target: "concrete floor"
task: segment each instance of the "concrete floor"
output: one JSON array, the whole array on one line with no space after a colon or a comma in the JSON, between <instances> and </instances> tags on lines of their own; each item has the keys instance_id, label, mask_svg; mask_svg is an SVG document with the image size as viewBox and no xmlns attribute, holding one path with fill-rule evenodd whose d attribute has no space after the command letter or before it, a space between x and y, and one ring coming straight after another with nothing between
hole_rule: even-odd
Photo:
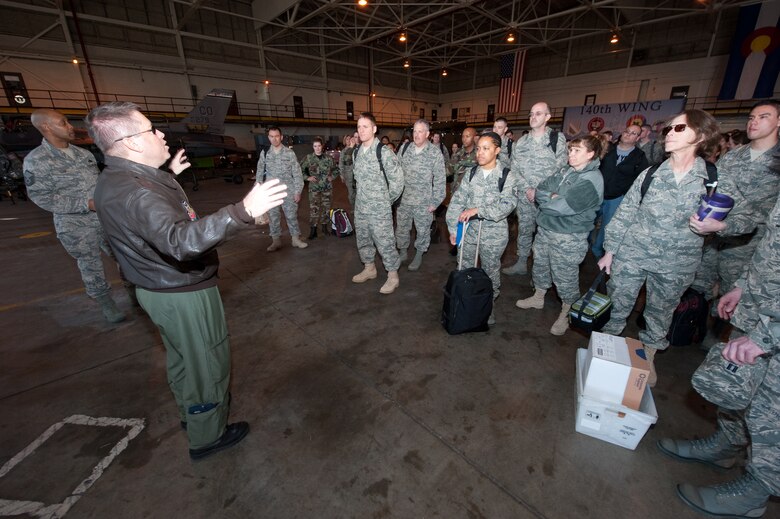
<instances>
[{"instance_id":1,"label":"concrete floor","mask_svg":"<svg viewBox=\"0 0 780 519\"><path fill-rule=\"evenodd\" d=\"M587 337L571 331L558 338L547 333L560 308L552 291L543 310L519 311L513 301L531 293L529 276L505 278L496 312L498 323L489 332L451 337L439 326L442 288L454 263L444 242L432 246L419 272L400 271L401 288L390 297L378 294L383 278L357 286L349 280L361 268L353 238L319 238L303 251L289 248L267 254L267 228L255 228L221 248L220 286L230 328L233 357L231 419L250 422L251 434L237 447L193 464L165 378L165 355L158 333L141 311L131 309L114 266L105 262L120 306L131 315L125 323L110 326L84 294L75 264L55 238L50 216L29 202L0 202L0 261L3 284L0 303L1 349L0 416L0 510L37 515L101 518L175 517L354 518L414 517L471 518L697 518L675 495L676 482L709 484L733 479L737 472L717 472L701 465L674 462L657 452L654 442L665 436L705 436L714 429L714 409L690 389L689 377L704 355L694 347L674 348L657 358L660 381L654 392L660 419L633 452L575 432L574 350L587 346ZM240 198L247 188L215 180L203 182L197 194L188 189L193 206L203 215ZM139 436L122 443L130 427L65 424L39 445L31 444L53 425L75 415L145 420ZM596 266L589 255L583 268L583 285L592 278ZM345 190L338 182L334 205L344 206ZM771 502L766 517L780 517L780 504ZM306 228L307 208L303 203L299 220ZM55 513L41 506L65 502ZM7 471L13 457L29 454ZM111 459L104 471L94 466Z\"/></svg>"}]
</instances>

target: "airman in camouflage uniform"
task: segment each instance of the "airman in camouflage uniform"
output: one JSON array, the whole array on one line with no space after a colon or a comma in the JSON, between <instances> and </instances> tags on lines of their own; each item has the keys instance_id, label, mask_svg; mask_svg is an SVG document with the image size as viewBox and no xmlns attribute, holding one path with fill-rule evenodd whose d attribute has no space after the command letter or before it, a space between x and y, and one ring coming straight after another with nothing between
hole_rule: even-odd
<instances>
[{"instance_id":1,"label":"airman in camouflage uniform","mask_svg":"<svg viewBox=\"0 0 780 519\"><path fill-rule=\"evenodd\" d=\"M636 144L638 148L644 152L650 166L651 165L660 164L664 159L664 148L663 143L650 138L650 136L652 129L649 124L643 124L641 127L641 131L639 140Z\"/></svg>"},{"instance_id":2,"label":"airman in camouflage uniform","mask_svg":"<svg viewBox=\"0 0 780 519\"><path fill-rule=\"evenodd\" d=\"M605 151L600 138L589 135L572 141L569 145L569 166L539 183L533 194L534 201L539 205L539 214L537 218L538 230L533 246L534 260L532 273L535 292L531 297L517 301L515 306L525 309L543 309L545 293L554 283L562 303L561 312L549 331L554 335L563 335L568 329L568 317L571 306L580 297L579 276L579 265L584 260L588 247L588 234L593 230L596 214L603 201L604 184L600 169L600 159Z\"/></svg>"},{"instance_id":3,"label":"airman in camouflage uniform","mask_svg":"<svg viewBox=\"0 0 780 519\"><path fill-rule=\"evenodd\" d=\"M500 152L500 137L492 131L480 136L478 143L478 160L480 164L472 178L471 171L467 172L460 186L453 196L446 215L451 244L455 245L458 221L470 221L468 228L462 240L462 251L463 259L469 266L476 254L477 241L481 218L482 225L479 246L479 257L482 267L491 280L494 292L494 300L499 296L501 283L500 276L500 261L508 241L508 229L506 218L515 209L517 197L517 180L513 172L509 171L502 190L498 190L503 171L497 159ZM496 323L492 314L488 324Z\"/></svg>"},{"instance_id":4,"label":"airman in camouflage uniform","mask_svg":"<svg viewBox=\"0 0 780 519\"><path fill-rule=\"evenodd\" d=\"M655 172L643 199L640 190L650 168L639 175L619 206L613 218L606 227L605 254L598 263L611 277L607 286L613 305L610 321L602 328L604 333L617 335L622 332L642 285L646 285L646 304L644 312L647 328L638 333L652 367L648 383L654 387L656 378L654 363L655 351L667 349L669 343L666 337L676 308L683 293L691 284L700 263L703 237L690 227L690 219L699 206L701 196L706 193L705 183L708 179L705 163L699 154L716 145L720 137L717 123L711 115L699 110L687 110L671 120L664 147L672 154Z\"/></svg>"},{"instance_id":5,"label":"airman in camouflage uniform","mask_svg":"<svg viewBox=\"0 0 780 519\"><path fill-rule=\"evenodd\" d=\"M512 154L511 169L518 178L520 196L518 200L516 213L518 222L517 252L518 258L515 264L502 270L506 275L527 274L527 259L530 254L536 225L537 210L535 204L529 200L528 193L537 187L540 182L561 170L567 162L566 140L562 133L558 133L554 151L550 141L552 132L546 125L551 116L550 109L546 103L541 102L534 104L528 117L531 131L515 143Z\"/></svg>"},{"instance_id":6,"label":"airman in camouflage uniform","mask_svg":"<svg viewBox=\"0 0 780 519\"><path fill-rule=\"evenodd\" d=\"M353 153L359 141L356 135L352 136L346 136L345 141L345 147L343 148L339 158L339 168L341 173L341 177L347 188L350 206L354 213L355 199L355 186L353 172Z\"/></svg>"},{"instance_id":7,"label":"airman in camouflage uniform","mask_svg":"<svg viewBox=\"0 0 780 519\"><path fill-rule=\"evenodd\" d=\"M378 276L374 262L377 249L380 253L385 268L388 272L388 279L379 291L383 294L391 294L399 285L398 270L400 266L399 254L395 246L393 227L392 205L402 194L404 187L404 174L395 154L385 146L380 147L381 166L377 159L377 148L381 144L375 136L377 130L375 118L369 113L363 113L358 120L357 128L361 145L356 147L353 156L353 170L357 188L354 226L360 259L365 269L351 279L356 283L363 283Z\"/></svg>"},{"instance_id":8,"label":"airman in camouflage uniform","mask_svg":"<svg viewBox=\"0 0 780 519\"><path fill-rule=\"evenodd\" d=\"M476 152L476 145L477 133L475 128L468 127L463 130L461 138L462 140L462 147L450 158L450 163L454 172L454 178L452 185L451 192L454 193L460 184L465 173L471 171L473 167L477 165Z\"/></svg>"},{"instance_id":9,"label":"airman in camouflage uniform","mask_svg":"<svg viewBox=\"0 0 780 519\"><path fill-rule=\"evenodd\" d=\"M780 194L780 169L773 158L780 150L780 140L777 135L780 122L779 108L770 101L759 103L752 109L747 127L751 143L738 148L723 156L718 162L718 192L731 196L735 204L726 219L717 223L711 220L704 223L716 226L717 234L708 239L705 245L702 263L692 287L710 297L719 277L720 283L720 293L725 293L732 289L735 282L743 273L766 229L765 221ZM690 224L703 234L711 230L694 221Z\"/></svg>"},{"instance_id":10,"label":"airman in camouflage uniform","mask_svg":"<svg viewBox=\"0 0 780 519\"><path fill-rule=\"evenodd\" d=\"M503 117L499 117L495 119L492 131L500 136L501 140L501 149L498 160L502 169L510 167L513 153L513 148L514 142L510 140L507 134L509 129L507 119Z\"/></svg>"},{"instance_id":11,"label":"airman in camouflage uniform","mask_svg":"<svg viewBox=\"0 0 780 519\"><path fill-rule=\"evenodd\" d=\"M30 119L44 137L42 143L24 158L24 175L29 198L43 209L52 213L57 236L65 249L77 262L87 295L98 302L107 321L114 323L123 321L126 317L116 306L110 295L110 285L106 280L100 250L113 258L94 208L93 196L99 173L94 156L86 150L69 144L75 137L75 132L65 116L52 110L36 110Z\"/></svg>"},{"instance_id":12,"label":"airman in camouflage uniform","mask_svg":"<svg viewBox=\"0 0 780 519\"><path fill-rule=\"evenodd\" d=\"M327 236L330 232L329 225L330 219L329 214L331 206L332 186L332 179L339 174L334 171L335 167L334 160L323 151L323 141L321 137L315 137L313 144L314 153L307 155L300 164L305 179L309 182L308 187L310 211L310 223L311 231L309 239L317 238L317 226L321 224L323 237Z\"/></svg>"},{"instance_id":13,"label":"airman in camouflage uniform","mask_svg":"<svg viewBox=\"0 0 780 519\"><path fill-rule=\"evenodd\" d=\"M281 184L287 185L291 195L286 197L281 207L284 214L291 237L293 247L305 248L309 245L301 240L299 226L297 218L298 205L300 201L304 183L303 182L302 171L294 152L282 144L282 133L280 128L271 126L268 130L268 137L272 146L267 150L260 153L256 169L257 173L257 184L272 178L278 178ZM270 234L272 238L272 243L266 250L272 252L281 248L281 213L279 207L274 207L268 212L270 223Z\"/></svg>"},{"instance_id":14,"label":"airman in camouflage uniform","mask_svg":"<svg viewBox=\"0 0 780 519\"><path fill-rule=\"evenodd\" d=\"M701 462L721 468L733 467L739 458L744 456L747 444L751 446L745 475L727 483L708 487L697 487L690 484L677 485L678 494L684 502L699 512L725 517L760 517L764 513L769 495L780 496L780 384L780 201L778 201L766 220L766 231L743 275L736 283L735 289L723 296L718 307L719 316L731 319L734 325L747 335L733 340L724 348L722 356L734 364L753 364L759 355L769 356L767 371L751 402L744 411L718 410L718 430L713 435L699 440L685 440L663 439L658 442L661 451L679 460ZM780 155L776 155L774 161L780 160Z\"/></svg>"},{"instance_id":15,"label":"airman in camouflage uniform","mask_svg":"<svg viewBox=\"0 0 780 519\"><path fill-rule=\"evenodd\" d=\"M437 208L445 198L446 173L443 156L437 145L428 141L429 123L424 120L418 120L413 127L413 142L407 143L399 149L400 161L404 174L404 190L396 214L397 227L395 236L401 262L406 261L411 229L413 222L416 230L415 257L407 269L414 271L419 269L423 255L429 248L431 240L430 228Z\"/></svg>"}]
</instances>

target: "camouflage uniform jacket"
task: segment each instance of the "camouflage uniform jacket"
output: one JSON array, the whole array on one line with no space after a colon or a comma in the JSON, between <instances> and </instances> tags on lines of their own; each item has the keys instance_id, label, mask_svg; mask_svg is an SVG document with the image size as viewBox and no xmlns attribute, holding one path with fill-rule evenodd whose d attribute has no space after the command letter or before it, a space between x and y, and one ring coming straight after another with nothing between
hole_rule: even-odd
<instances>
[{"instance_id":1,"label":"camouflage uniform jacket","mask_svg":"<svg viewBox=\"0 0 780 519\"><path fill-rule=\"evenodd\" d=\"M572 234L588 232L593 229L597 212L600 208L603 201L604 182L599 169L600 162L599 158L594 158L579 171L574 170L571 166L567 166L557 173L540 182L536 190L535 199L540 209L537 219L537 224L543 228L558 233ZM552 198L553 193L558 196Z\"/></svg>"},{"instance_id":2,"label":"camouflage uniform jacket","mask_svg":"<svg viewBox=\"0 0 780 519\"><path fill-rule=\"evenodd\" d=\"M470 172L473 167L477 165L476 152L476 146L473 147L471 152L467 152L465 148L460 148L452 157L450 161L454 171L456 186L461 180L465 172Z\"/></svg>"},{"instance_id":3,"label":"camouflage uniform jacket","mask_svg":"<svg viewBox=\"0 0 780 519\"><path fill-rule=\"evenodd\" d=\"M745 304L738 305L733 320L734 324L747 333L753 342L766 352L774 355L780 352L780 200L778 200L766 221L766 231L755 252L746 272L735 285L743 289L743 300L748 297L758 305L748 306L752 311L744 312Z\"/></svg>"},{"instance_id":4,"label":"camouflage uniform jacket","mask_svg":"<svg viewBox=\"0 0 780 519\"><path fill-rule=\"evenodd\" d=\"M478 208L477 217L485 220L486 227L483 228L483 233L488 232L499 225L506 232L507 227L506 218L515 208L518 194L517 189L517 179L513 172L509 172L504 185L503 191L499 191L498 183L503 171L498 162L495 167L485 179L482 167L478 167L473 177L469 180L470 172L466 173L459 188L453 196L448 209L446 218L449 232L455 235L457 228L457 219L464 210L471 208Z\"/></svg>"},{"instance_id":5,"label":"camouflage uniform jacket","mask_svg":"<svg viewBox=\"0 0 780 519\"><path fill-rule=\"evenodd\" d=\"M446 193L446 183L444 161L443 155L436 145L426 141L422 150L418 153L413 142L404 152L404 148L399 159L404 172L404 190L401 203L405 205L436 207L444 200Z\"/></svg>"},{"instance_id":6,"label":"camouflage uniform jacket","mask_svg":"<svg viewBox=\"0 0 780 519\"><path fill-rule=\"evenodd\" d=\"M380 144L379 139L375 138L368 148L358 144L353 153L353 172L357 187L356 200L357 209L363 210L375 204L393 204L402 194L404 187L404 175L403 170L396 156L388 147L383 145L381 149L381 157L384 167L385 175L381 170L377 160L376 149Z\"/></svg>"},{"instance_id":7,"label":"camouflage uniform jacket","mask_svg":"<svg viewBox=\"0 0 780 519\"><path fill-rule=\"evenodd\" d=\"M338 176L338 172L333 170L335 165L333 159L324 153L319 157L313 153L305 157L301 163L302 173L304 180L311 176L318 178L316 182L309 182L309 190L313 192L332 191L332 182L328 180L328 176L334 177Z\"/></svg>"},{"instance_id":8,"label":"camouflage uniform jacket","mask_svg":"<svg viewBox=\"0 0 780 519\"><path fill-rule=\"evenodd\" d=\"M278 178L282 184L286 184L291 195L300 195L304 186L301 168L293 151L285 146L281 146L280 152L274 152L273 147L260 153L256 170L256 176L258 184L263 182L263 173L265 170L266 179Z\"/></svg>"},{"instance_id":9,"label":"camouflage uniform jacket","mask_svg":"<svg viewBox=\"0 0 780 519\"><path fill-rule=\"evenodd\" d=\"M74 158L53 146L44 139L41 145L29 153L24 160L24 174L28 195L38 206L54 215L55 230L62 223L73 219L94 218L97 224L97 216L88 208L88 201L93 198L99 172L95 158L89 151L74 145L68 146L74 154Z\"/></svg>"},{"instance_id":10,"label":"camouflage uniform jacket","mask_svg":"<svg viewBox=\"0 0 780 519\"><path fill-rule=\"evenodd\" d=\"M727 154L717 163L718 171L718 192L729 195L734 199L735 205L724 221L726 229L718 234L722 241L732 241L725 237L751 233L755 230L754 240L758 240L764 235L766 218L776 202L780 188L780 166L773 159L774 154L780 153L780 143L767 150L754 161L750 161L750 145L744 145Z\"/></svg>"},{"instance_id":11,"label":"camouflage uniform jacket","mask_svg":"<svg viewBox=\"0 0 780 519\"><path fill-rule=\"evenodd\" d=\"M645 155L650 165L659 164L664 160L664 154L665 152L663 144L651 139L645 143L637 142L636 146L645 153Z\"/></svg>"},{"instance_id":12,"label":"camouflage uniform jacket","mask_svg":"<svg viewBox=\"0 0 780 519\"><path fill-rule=\"evenodd\" d=\"M350 146L343 149L341 152L339 159L339 168L341 172L343 172L348 169L351 173L353 165L353 153L355 148Z\"/></svg>"},{"instance_id":13,"label":"camouflage uniform jacket","mask_svg":"<svg viewBox=\"0 0 780 519\"><path fill-rule=\"evenodd\" d=\"M524 136L514 144L512 152L511 169L518 178L521 196L523 196L524 191L530 188L536 188L541 181L556 173L567 165L568 157L566 142L563 133L559 132L556 150L554 153L550 144L551 128L546 128L544 136L537 142L530 133Z\"/></svg>"},{"instance_id":14,"label":"camouflage uniform jacket","mask_svg":"<svg viewBox=\"0 0 780 519\"><path fill-rule=\"evenodd\" d=\"M605 250L624 260L632 262L640 268L659 273L691 274L696 272L701 260L703 237L693 232L689 227L689 219L696 211L700 203L700 198L705 192L704 181L708 179L704 160L697 156L691 170L682 178L678 186L668 160L661 164L655 173L644 198L640 205L641 186L649 169L641 173L623 199L605 231Z\"/></svg>"}]
</instances>

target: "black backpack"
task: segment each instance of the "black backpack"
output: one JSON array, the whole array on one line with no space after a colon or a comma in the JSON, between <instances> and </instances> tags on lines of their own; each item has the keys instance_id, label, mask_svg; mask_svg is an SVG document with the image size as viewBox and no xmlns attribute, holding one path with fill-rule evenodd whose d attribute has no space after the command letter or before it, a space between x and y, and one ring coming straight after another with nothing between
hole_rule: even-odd
<instances>
[{"instance_id":1,"label":"black backpack","mask_svg":"<svg viewBox=\"0 0 780 519\"><path fill-rule=\"evenodd\" d=\"M671 346L684 346L701 343L707 333L707 323L709 312L709 304L703 294L689 287L684 293L673 314L671 325L666 337ZM636 319L637 326L641 329L646 329L646 322L643 310Z\"/></svg>"},{"instance_id":2,"label":"black backpack","mask_svg":"<svg viewBox=\"0 0 780 519\"><path fill-rule=\"evenodd\" d=\"M709 307L708 303L703 294L689 287L681 298L680 302L674 312L670 329L668 333L667 338L672 346L684 346L701 343L707 332L707 323Z\"/></svg>"},{"instance_id":3,"label":"black backpack","mask_svg":"<svg viewBox=\"0 0 780 519\"><path fill-rule=\"evenodd\" d=\"M717 167L712 163L706 160L705 162L708 179L703 183L708 193L718 185L718 176ZM651 166L642 183L640 190L640 204L641 204L646 194L653 179L653 175L657 171L661 164L657 164L652 166Z\"/></svg>"},{"instance_id":4,"label":"black backpack","mask_svg":"<svg viewBox=\"0 0 780 519\"><path fill-rule=\"evenodd\" d=\"M510 168L504 168L502 174L501 179L500 177L498 185L499 189L499 192L503 192L503 189L508 175L510 171ZM473 166L469 178L469 183L472 180L479 166Z\"/></svg>"},{"instance_id":5,"label":"black backpack","mask_svg":"<svg viewBox=\"0 0 780 519\"><path fill-rule=\"evenodd\" d=\"M381 150L385 145L380 142L376 148L376 153L378 164L379 162L380 169L385 179L386 183L389 189L389 181L387 177L381 157ZM359 144L355 149L353 153L353 164L357 157L358 152L361 147Z\"/></svg>"}]
</instances>

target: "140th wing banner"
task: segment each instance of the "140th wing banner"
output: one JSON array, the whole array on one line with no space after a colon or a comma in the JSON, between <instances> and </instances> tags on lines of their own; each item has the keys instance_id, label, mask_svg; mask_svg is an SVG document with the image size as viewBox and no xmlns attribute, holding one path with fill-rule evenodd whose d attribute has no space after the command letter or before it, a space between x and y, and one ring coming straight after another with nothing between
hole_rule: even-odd
<instances>
[{"instance_id":1,"label":"140th wing banner","mask_svg":"<svg viewBox=\"0 0 780 519\"><path fill-rule=\"evenodd\" d=\"M642 125L649 124L657 134L660 125L673 116L683 111L685 104L685 99L673 99L668 100L633 102L565 107L563 130L568 140L569 139L595 131L600 133L610 129L614 134L619 134L630 124Z\"/></svg>"}]
</instances>

